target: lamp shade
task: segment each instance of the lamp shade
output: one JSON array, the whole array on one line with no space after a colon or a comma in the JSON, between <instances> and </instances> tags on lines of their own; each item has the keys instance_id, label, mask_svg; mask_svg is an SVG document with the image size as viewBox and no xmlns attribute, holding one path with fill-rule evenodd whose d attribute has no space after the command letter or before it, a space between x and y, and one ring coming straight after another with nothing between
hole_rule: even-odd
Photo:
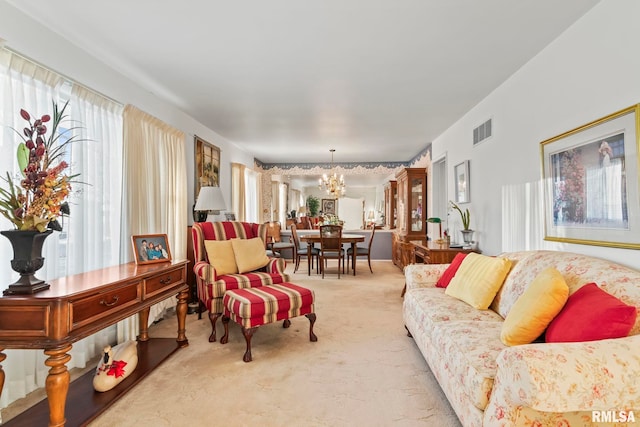
<instances>
[{"instance_id":1,"label":"lamp shade","mask_svg":"<svg viewBox=\"0 0 640 427\"><path fill-rule=\"evenodd\" d=\"M226 205L223 197L222 192L220 187L205 186L200 188L198 196L194 209L196 211L220 211L226 209Z\"/></svg>"}]
</instances>

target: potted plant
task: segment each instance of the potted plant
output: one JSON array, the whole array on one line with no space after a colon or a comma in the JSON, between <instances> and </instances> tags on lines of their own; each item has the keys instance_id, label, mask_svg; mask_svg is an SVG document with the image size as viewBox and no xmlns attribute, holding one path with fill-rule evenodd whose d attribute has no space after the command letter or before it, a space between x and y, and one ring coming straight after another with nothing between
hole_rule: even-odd
<instances>
[{"instance_id":1,"label":"potted plant","mask_svg":"<svg viewBox=\"0 0 640 427\"><path fill-rule=\"evenodd\" d=\"M319 199L315 196L309 195L306 200L307 206L311 217L316 217L318 213L319 209L320 203Z\"/></svg>"},{"instance_id":2,"label":"potted plant","mask_svg":"<svg viewBox=\"0 0 640 427\"><path fill-rule=\"evenodd\" d=\"M469 228L470 224L470 212L468 208L463 212L461 208L454 202L450 201L452 207L459 212L461 219L463 227L461 231L465 243L469 244L473 241L472 239L474 231Z\"/></svg>"},{"instance_id":3,"label":"potted plant","mask_svg":"<svg viewBox=\"0 0 640 427\"><path fill-rule=\"evenodd\" d=\"M75 128L60 133L58 127L65 118L66 103L61 109L53 102L53 116L46 114L38 118L32 118L28 112L23 109L19 113L28 124L22 133L15 131L23 138L17 149L17 159L21 175L14 179L8 171L2 179L6 184L6 188L0 187L0 213L14 225L14 229L0 232L10 240L14 253L14 258L11 263L13 269L21 275L20 279L8 287L3 294L29 294L48 289L49 285L34 276L35 272L43 266L44 260L40 253L45 239L53 230L62 231L62 226L57 219L70 212L67 200L71 190L71 182L76 175L68 175L63 171L68 168L67 162L63 160L66 146L77 138L66 134ZM50 121L50 129L46 127Z\"/></svg>"}]
</instances>

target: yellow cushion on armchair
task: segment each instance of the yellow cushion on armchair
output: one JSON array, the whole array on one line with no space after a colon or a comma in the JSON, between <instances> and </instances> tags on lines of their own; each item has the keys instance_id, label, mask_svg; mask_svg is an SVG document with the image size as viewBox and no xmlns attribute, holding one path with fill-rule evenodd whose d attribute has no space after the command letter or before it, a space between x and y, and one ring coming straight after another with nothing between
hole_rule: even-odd
<instances>
[{"instance_id":1,"label":"yellow cushion on armchair","mask_svg":"<svg viewBox=\"0 0 640 427\"><path fill-rule=\"evenodd\" d=\"M231 240L205 240L204 243L205 248L209 262L215 269L217 275L235 274L238 273L238 268L232 245Z\"/></svg>"},{"instance_id":2,"label":"yellow cushion on armchair","mask_svg":"<svg viewBox=\"0 0 640 427\"><path fill-rule=\"evenodd\" d=\"M263 267L269 263L269 258L266 254L265 242L259 237L255 238L247 239L231 239L230 241L232 245L236 263L238 268L238 272L241 274L257 270Z\"/></svg>"}]
</instances>

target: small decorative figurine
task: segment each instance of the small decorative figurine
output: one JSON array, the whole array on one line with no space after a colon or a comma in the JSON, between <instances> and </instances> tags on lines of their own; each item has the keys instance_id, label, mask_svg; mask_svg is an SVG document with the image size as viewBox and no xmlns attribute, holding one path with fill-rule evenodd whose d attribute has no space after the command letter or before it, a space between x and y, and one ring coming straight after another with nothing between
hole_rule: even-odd
<instances>
[{"instance_id":1,"label":"small decorative figurine","mask_svg":"<svg viewBox=\"0 0 640 427\"><path fill-rule=\"evenodd\" d=\"M137 345L137 341L131 340L113 347L109 346L104 347L103 355L97 367L93 381L93 386L96 391L103 392L110 390L117 385L133 372L136 367L138 362Z\"/></svg>"}]
</instances>

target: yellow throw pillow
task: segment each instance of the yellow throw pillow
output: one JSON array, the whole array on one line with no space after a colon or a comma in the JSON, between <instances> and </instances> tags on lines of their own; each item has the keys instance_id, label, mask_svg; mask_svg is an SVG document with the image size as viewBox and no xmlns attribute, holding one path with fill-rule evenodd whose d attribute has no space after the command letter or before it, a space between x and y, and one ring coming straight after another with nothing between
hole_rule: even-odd
<instances>
[{"instance_id":1,"label":"yellow throw pillow","mask_svg":"<svg viewBox=\"0 0 640 427\"><path fill-rule=\"evenodd\" d=\"M563 308L569 296L569 289L563 277L557 269L551 267L540 272L530 285L526 289L522 295L518 298L509 312L503 324L500 339L506 345L511 346L531 343L542 334L550 323Z\"/></svg>"},{"instance_id":2,"label":"yellow throw pillow","mask_svg":"<svg viewBox=\"0 0 640 427\"><path fill-rule=\"evenodd\" d=\"M233 247L233 251L235 255L235 259L239 273L245 273L253 271L265 266L269 261L266 251L265 245L263 241L260 237L249 239L231 239L231 243Z\"/></svg>"},{"instance_id":3,"label":"yellow throw pillow","mask_svg":"<svg viewBox=\"0 0 640 427\"><path fill-rule=\"evenodd\" d=\"M229 240L205 240L204 244L209 262L216 270L216 275L234 274L238 273L238 269L231 241Z\"/></svg>"},{"instance_id":4,"label":"yellow throw pillow","mask_svg":"<svg viewBox=\"0 0 640 427\"><path fill-rule=\"evenodd\" d=\"M458 270L445 291L446 294L465 302L477 309L487 309L491 303L501 286L511 266L511 261L505 258L491 257L474 253L470 253L465 257Z\"/></svg>"}]
</instances>

